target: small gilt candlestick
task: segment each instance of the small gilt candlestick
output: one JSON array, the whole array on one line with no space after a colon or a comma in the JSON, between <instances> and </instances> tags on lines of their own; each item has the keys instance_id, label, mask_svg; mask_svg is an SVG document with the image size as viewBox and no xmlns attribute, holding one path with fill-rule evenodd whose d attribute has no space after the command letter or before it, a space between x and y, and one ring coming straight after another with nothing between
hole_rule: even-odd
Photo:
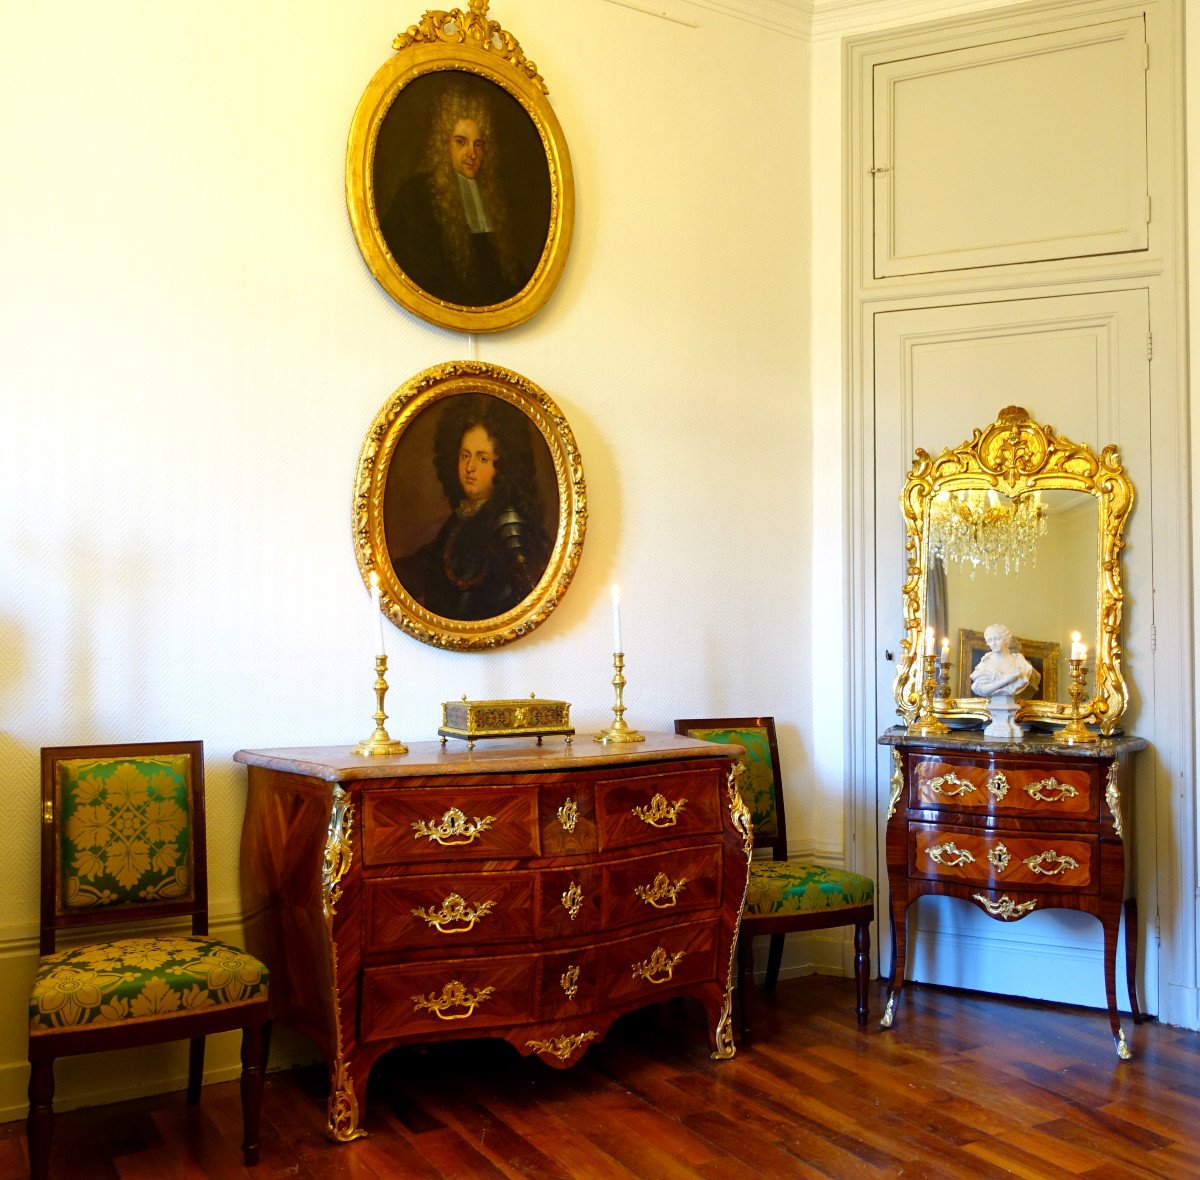
<instances>
[{"instance_id":1,"label":"small gilt candlestick","mask_svg":"<svg viewBox=\"0 0 1200 1180\"><path fill-rule=\"evenodd\" d=\"M944 652L938 668L938 678L937 699L947 701L951 698L950 675L951 664Z\"/></svg>"},{"instance_id":2,"label":"small gilt candlestick","mask_svg":"<svg viewBox=\"0 0 1200 1180\"><path fill-rule=\"evenodd\" d=\"M1072 718L1052 737L1055 742L1072 745L1089 743L1097 740L1096 734L1087 728L1081 718L1080 706L1086 694L1085 680L1086 672L1084 658L1071 658L1069 662L1070 666L1069 692L1072 704Z\"/></svg>"},{"instance_id":3,"label":"small gilt candlestick","mask_svg":"<svg viewBox=\"0 0 1200 1180\"><path fill-rule=\"evenodd\" d=\"M384 700L388 687L385 675L387 668L387 655L378 653L375 658L376 679L374 685L377 706L374 716L376 727L371 736L354 747L352 752L362 755L379 756L408 754L408 749L401 741L392 739L384 727L387 716L384 710Z\"/></svg>"},{"instance_id":4,"label":"small gilt candlestick","mask_svg":"<svg viewBox=\"0 0 1200 1180\"><path fill-rule=\"evenodd\" d=\"M937 688L936 655L930 651L924 657L924 677L921 710L920 714L906 729L907 734L921 736L941 736L950 732L950 727L935 716L933 702Z\"/></svg>"},{"instance_id":5,"label":"small gilt candlestick","mask_svg":"<svg viewBox=\"0 0 1200 1180\"><path fill-rule=\"evenodd\" d=\"M623 675L624 657L623 652L616 652L613 656L615 672L612 682L615 690L615 703L613 707L615 718L611 726L593 735L595 741L609 744L641 742L645 740L644 735L630 728L623 718L625 707L623 703L623 691L626 681Z\"/></svg>"}]
</instances>

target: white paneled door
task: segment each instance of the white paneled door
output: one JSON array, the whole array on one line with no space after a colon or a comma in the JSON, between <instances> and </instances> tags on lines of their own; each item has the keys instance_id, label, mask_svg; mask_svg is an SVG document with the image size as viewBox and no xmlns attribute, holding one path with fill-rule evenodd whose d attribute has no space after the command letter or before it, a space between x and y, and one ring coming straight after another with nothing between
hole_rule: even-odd
<instances>
[{"instance_id":1,"label":"white paneled door","mask_svg":"<svg viewBox=\"0 0 1200 1180\"><path fill-rule=\"evenodd\" d=\"M903 526L898 498L917 446L933 454L969 439L974 429L991 423L1005 405L1022 405L1035 420L1097 450L1115 442L1138 492L1126 549L1125 673L1132 693L1126 729L1146 736L1138 719L1153 719L1152 641L1149 301L1146 289L1125 289L1081 294L878 311L873 317L876 561L875 623L877 731L897 723L892 685L902 630ZM1050 910L1008 925L996 922L968 904L948 898L924 898L910 915L909 965L913 979L1009 994L1104 1006L1100 924L1088 915ZM1155 910L1154 884L1155 820L1152 776L1140 773L1137 815L1138 891L1143 918L1142 947ZM1154 1012L1156 956L1141 954L1146 974L1139 983L1143 1006ZM884 815L891 759L883 752L879 761L880 816ZM884 864L882 819L878 833L880 865Z\"/></svg>"}]
</instances>

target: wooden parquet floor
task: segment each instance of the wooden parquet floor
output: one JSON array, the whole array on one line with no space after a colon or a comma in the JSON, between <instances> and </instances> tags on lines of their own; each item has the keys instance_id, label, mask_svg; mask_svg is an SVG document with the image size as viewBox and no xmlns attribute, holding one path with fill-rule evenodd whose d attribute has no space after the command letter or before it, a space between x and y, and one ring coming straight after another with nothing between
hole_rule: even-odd
<instances>
[{"instance_id":1,"label":"wooden parquet floor","mask_svg":"<svg viewBox=\"0 0 1200 1180\"><path fill-rule=\"evenodd\" d=\"M570 1071L555 1071L497 1042L484 1041L395 1051L381 1059L371 1078L364 1139L342 1146L324 1138L324 1066L271 1073L266 1090L261 1164L251 1171L241 1164L239 1092L234 1082L206 1086L200 1108L189 1111L181 1093L61 1114L56 1123L53 1174L66 1180L190 1180L197 1177L318 1178L536 1178L544 1180L824 1177L1102 1178L1200 1176L1200 1034L1153 1023L1126 1028L1136 1059L1118 1062L1104 1014L909 985L893 1031L878 1030L883 990L873 994L873 1020L865 1031L856 1027L851 980L815 977L781 983L774 998L754 997L755 1037L729 1062L710 1061L701 1011L686 1000L628 1015ZM0 1126L0 1180L26 1175L23 1123Z\"/></svg>"}]
</instances>

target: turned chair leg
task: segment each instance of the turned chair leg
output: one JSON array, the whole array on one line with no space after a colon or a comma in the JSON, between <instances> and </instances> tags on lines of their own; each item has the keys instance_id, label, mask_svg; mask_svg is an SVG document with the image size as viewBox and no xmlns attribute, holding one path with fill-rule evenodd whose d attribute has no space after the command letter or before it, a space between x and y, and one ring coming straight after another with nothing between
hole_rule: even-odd
<instances>
[{"instance_id":1,"label":"turned chair leg","mask_svg":"<svg viewBox=\"0 0 1200 1180\"><path fill-rule=\"evenodd\" d=\"M47 1180L49 1174L50 1154L53 1126L53 1100L55 1084L53 1070L53 1059L32 1063L28 1090L30 1106L27 1121L27 1140L30 1162L30 1180Z\"/></svg>"},{"instance_id":2,"label":"turned chair leg","mask_svg":"<svg viewBox=\"0 0 1200 1180\"><path fill-rule=\"evenodd\" d=\"M770 935L768 958L764 986L764 992L771 993L775 990L780 970L784 946L784 934L779 933Z\"/></svg>"},{"instance_id":3,"label":"turned chair leg","mask_svg":"<svg viewBox=\"0 0 1200 1180\"><path fill-rule=\"evenodd\" d=\"M855 923L854 946L855 953L854 968L856 987L856 1014L859 1026L865 1026L868 1018L869 992L869 981L870 923L869 919Z\"/></svg>"},{"instance_id":4,"label":"turned chair leg","mask_svg":"<svg viewBox=\"0 0 1200 1180\"><path fill-rule=\"evenodd\" d=\"M188 1083L187 1088L187 1105L197 1105L200 1101L204 1070L205 1042L205 1037L191 1038L189 1050Z\"/></svg>"},{"instance_id":5,"label":"turned chair leg","mask_svg":"<svg viewBox=\"0 0 1200 1180\"><path fill-rule=\"evenodd\" d=\"M748 994L753 982L753 941L751 936L741 933L738 938L736 951L737 963L737 1002L739 1035L744 1042L748 1039L748 1010L749 998Z\"/></svg>"},{"instance_id":6,"label":"turned chair leg","mask_svg":"<svg viewBox=\"0 0 1200 1180\"><path fill-rule=\"evenodd\" d=\"M260 1148L260 1134L261 1112L265 1070L269 1051L270 1028L268 1024L247 1027L243 1031L241 1054L242 1071L240 1081L240 1091L243 1110L244 1140L242 1145L246 1166L253 1166L258 1163Z\"/></svg>"}]
</instances>

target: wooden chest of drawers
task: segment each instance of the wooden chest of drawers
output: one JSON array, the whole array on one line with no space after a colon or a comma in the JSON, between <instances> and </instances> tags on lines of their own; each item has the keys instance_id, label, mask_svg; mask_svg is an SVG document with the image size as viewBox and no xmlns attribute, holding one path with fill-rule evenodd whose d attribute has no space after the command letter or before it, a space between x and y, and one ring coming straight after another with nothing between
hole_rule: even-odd
<instances>
[{"instance_id":1,"label":"wooden chest of drawers","mask_svg":"<svg viewBox=\"0 0 1200 1180\"><path fill-rule=\"evenodd\" d=\"M1134 1019L1141 1020L1134 980L1138 915L1133 895L1131 755L1147 744L1139 738L1105 739L1084 746L1064 746L1040 737L1012 743L984 741L979 733L955 733L942 737L913 737L897 727L879 739L893 748L893 772L888 810L886 848L895 948L892 987L882 1025L891 1026L905 977L907 908L919 896L938 893L971 901L997 920L1012 922L1043 908L1070 908L1097 916L1104 931L1104 980L1111 1027L1120 1057L1130 1056L1116 1006L1115 959L1122 912L1126 918L1126 971Z\"/></svg>"},{"instance_id":2,"label":"wooden chest of drawers","mask_svg":"<svg viewBox=\"0 0 1200 1180\"><path fill-rule=\"evenodd\" d=\"M274 1016L314 1040L331 1067L328 1130L340 1141L359 1136L370 1067L387 1048L411 1042L495 1036L560 1068L573 1063L624 1012L683 993L697 997L707 1014L715 1056L733 1056L728 1000L734 949L748 871L748 818L730 778L736 748L652 734L636 747L536 746L524 739L466 749L415 743L404 757L366 759L341 748L241 751L234 757L250 767L241 856L242 893L247 942L271 967Z\"/></svg>"}]
</instances>

